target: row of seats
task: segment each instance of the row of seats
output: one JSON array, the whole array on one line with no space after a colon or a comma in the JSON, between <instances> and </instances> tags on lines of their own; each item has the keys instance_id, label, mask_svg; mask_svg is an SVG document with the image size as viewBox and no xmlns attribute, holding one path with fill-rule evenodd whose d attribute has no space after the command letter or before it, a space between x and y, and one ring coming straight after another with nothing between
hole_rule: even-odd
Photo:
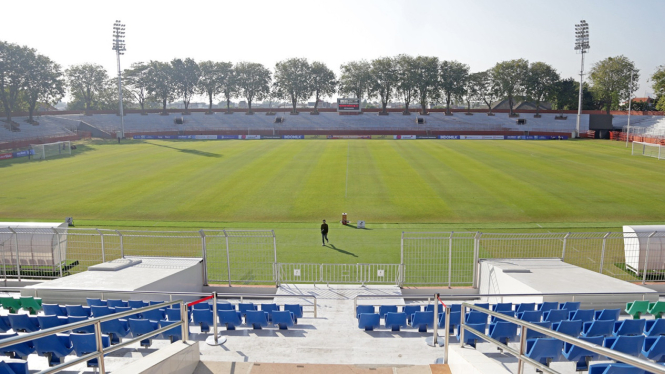
<instances>
[{"instance_id":1,"label":"row of seats","mask_svg":"<svg viewBox=\"0 0 665 374\"><path fill-rule=\"evenodd\" d=\"M665 302L663 301L652 302L641 300L643 301L638 301L630 302L626 304L625 312L630 315L635 319L639 319L643 315L648 314L653 315L655 319L660 319L665 311Z\"/></svg>"},{"instance_id":2,"label":"row of seats","mask_svg":"<svg viewBox=\"0 0 665 374\"><path fill-rule=\"evenodd\" d=\"M244 324L250 326L254 329L259 329L276 325L281 329L287 329L297 324L297 319L303 317L303 307L298 304L288 304L284 305L284 310L280 310L280 306L276 304L261 304L261 310L258 310L257 305L250 303L240 304L239 310L231 309L219 309L219 303L217 313L218 323L225 326L227 330L234 330L239 326L243 325L243 316L245 320ZM195 309L192 310L192 319L194 323L199 325L202 332L208 332L213 324L214 317L212 309Z\"/></svg>"},{"instance_id":3,"label":"row of seats","mask_svg":"<svg viewBox=\"0 0 665 374\"><path fill-rule=\"evenodd\" d=\"M28 365L27 361L23 360L6 360L4 361L0 361L0 374L29 374Z\"/></svg>"},{"instance_id":4,"label":"row of seats","mask_svg":"<svg viewBox=\"0 0 665 374\"><path fill-rule=\"evenodd\" d=\"M42 309L42 298L35 298L31 296L21 296L20 298L8 297L0 297L0 305L11 313L17 313L21 309L23 309L34 315L35 314Z\"/></svg>"}]
</instances>

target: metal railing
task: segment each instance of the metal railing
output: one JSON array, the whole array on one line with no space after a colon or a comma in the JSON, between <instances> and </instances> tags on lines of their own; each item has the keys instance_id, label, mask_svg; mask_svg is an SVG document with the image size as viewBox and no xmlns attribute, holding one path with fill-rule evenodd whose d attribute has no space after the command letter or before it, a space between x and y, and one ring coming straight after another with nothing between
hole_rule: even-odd
<instances>
[{"instance_id":1,"label":"metal railing","mask_svg":"<svg viewBox=\"0 0 665 374\"><path fill-rule=\"evenodd\" d=\"M512 317L480 307L465 302L461 304L461 320L459 329L460 333L460 347L464 347L464 337L465 331L472 333L482 339L493 344L512 355L518 359L518 374L524 373L524 362L528 363L545 372L554 374L558 374L558 372L541 363L526 356L527 331L532 330L548 336L579 347L617 361L622 362L653 373L665 373L665 368L652 362L628 355L624 353L596 345L550 329L543 327ZM490 337L484 333L469 327L465 324L465 317L467 308L478 311L513 324L520 326L520 342L519 351Z\"/></svg>"},{"instance_id":2,"label":"metal railing","mask_svg":"<svg viewBox=\"0 0 665 374\"><path fill-rule=\"evenodd\" d=\"M278 285L285 283L302 283L325 284L335 283L374 284L388 284L399 285L402 271L402 266L399 264L369 264L365 263L349 264L326 264L304 263L276 263L277 272L276 276Z\"/></svg>"},{"instance_id":3,"label":"metal railing","mask_svg":"<svg viewBox=\"0 0 665 374\"><path fill-rule=\"evenodd\" d=\"M50 328L5 339L0 342L0 349L12 345L35 340L50 335L60 333L87 326L94 325L97 348L96 352L87 354L70 361L49 368L39 373L51 373L58 372L66 368L94 359L98 359L100 373L105 373L104 355L114 352L124 347L160 334L176 327L180 326L182 331L182 341L185 342L189 339L187 309L186 304L182 301L174 301L149 306L123 312L116 313L106 316L94 318L61 326ZM102 338L101 323L108 321L130 316L147 311L172 306L180 303L180 321L168 325L139 336L105 348L102 343Z\"/></svg>"}]
</instances>

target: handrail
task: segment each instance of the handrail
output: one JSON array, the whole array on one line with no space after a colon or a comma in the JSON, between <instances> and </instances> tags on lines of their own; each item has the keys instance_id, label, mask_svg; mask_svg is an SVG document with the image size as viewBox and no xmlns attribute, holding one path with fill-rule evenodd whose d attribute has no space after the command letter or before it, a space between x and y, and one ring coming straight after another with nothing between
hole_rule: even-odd
<instances>
[{"instance_id":1,"label":"handrail","mask_svg":"<svg viewBox=\"0 0 665 374\"><path fill-rule=\"evenodd\" d=\"M664 292L652 291L654 292L612 292L590 293L576 293L572 292L560 293L541 293L519 294L510 294L506 293L502 294L440 294L440 296L448 300L453 300L460 299L464 300L473 299L478 299L482 297L527 297L550 296L572 296L572 301L575 301L575 296L601 296L642 295L642 300L644 301L646 295L661 296L665 296ZM427 299L428 301L433 298L431 294L425 294L421 295L356 295L354 298L354 312L358 304L359 299L409 299L422 300Z\"/></svg>"},{"instance_id":2,"label":"handrail","mask_svg":"<svg viewBox=\"0 0 665 374\"><path fill-rule=\"evenodd\" d=\"M182 328L182 338L183 342L188 340L188 324L185 303L180 300L150 305L145 307L89 319L73 323L46 329L9 338L3 339L0 343L0 348L38 339L47 336L63 332L90 325L94 325L97 344L97 352L88 354L71 361L65 362L42 371L39 373L51 373L97 358L99 359L99 365L100 373L105 373L104 355L118 350L126 346L162 333L179 326ZM180 304L181 320L150 332L120 343L107 348L102 347L102 340L101 323L107 321L114 320L151 310L170 306Z\"/></svg>"},{"instance_id":3,"label":"handrail","mask_svg":"<svg viewBox=\"0 0 665 374\"><path fill-rule=\"evenodd\" d=\"M526 342L526 334L528 329L535 331L548 336L610 358L616 361L625 363L651 372L660 373L665 373L665 368L652 362L634 357L623 353L578 339L571 336L512 317L471 304L464 302L461 306L460 339L460 347L464 348L464 331L466 330L485 340L494 344L518 358L518 374L523 373L523 365L525 361L548 373L559 373L540 363L525 356ZM500 342L472 328L467 327L465 323L466 308L479 311L486 314L512 323L521 326L521 339L519 352Z\"/></svg>"}]
</instances>

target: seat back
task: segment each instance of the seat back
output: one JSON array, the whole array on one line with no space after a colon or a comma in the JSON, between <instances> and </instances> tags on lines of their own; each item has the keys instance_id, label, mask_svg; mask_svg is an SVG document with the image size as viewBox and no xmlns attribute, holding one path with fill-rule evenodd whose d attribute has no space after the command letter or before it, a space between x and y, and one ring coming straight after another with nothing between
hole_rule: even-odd
<instances>
[{"instance_id":1,"label":"seat back","mask_svg":"<svg viewBox=\"0 0 665 374\"><path fill-rule=\"evenodd\" d=\"M588 322L593 321L595 312L595 310L591 309L586 310L582 309L577 309L579 310L572 311L569 315L569 319L572 320L580 320L583 322Z\"/></svg>"},{"instance_id":2,"label":"seat back","mask_svg":"<svg viewBox=\"0 0 665 374\"><path fill-rule=\"evenodd\" d=\"M554 323L559 322L563 320L567 320L569 316L569 311L567 310L558 310L554 309L544 313L543 318L544 321L548 321Z\"/></svg>"},{"instance_id":3,"label":"seat back","mask_svg":"<svg viewBox=\"0 0 665 374\"><path fill-rule=\"evenodd\" d=\"M217 305L217 309L218 311L231 310L235 311L236 309L235 305L230 303L222 303L218 302Z\"/></svg>"},{"instance_id":4,"label":"seat back","mask_svg":"<svg viewBox=\"0 0 665 374\"><path fill-rule=\"evenodd\" d=\"M29 310L31 314L36 314L36 312L42 309L41 299L35 299L34 297L30 296L21 296L19 300L20 300L21 307L26 310Z\"/></svg>"},{"instance_id":5,"label":"seat back","mask_svg":"<svg viewBox=\"0 0 665 374\"><path fill-rule=\"evenodd\" d=\"M551 338L538 338L538 339L527 341L526 356L545 364L550 361L558 359L563 348L563 341Z\"/></svg>"},{"instance_id":6,"label":"seat back","mask_svg":"<svg viewBox=\"0 0 665 374\"><path fill-rule=\"evenodd\" d=\"M129 304L125 301L118 299L108 299L107 302L107 306L110 307L127 307L128 305Z\"/></svg>"},{"instance_id":7,"label":"seat back","mask_svg":"<svg viewBox=\"0 0 665 374\"><path fill-rule=\"evenodd\" d=\"M94 306L94 305L90 307L92 314L93 317L96 318L106 316L114 313L116 311L106 306Z\"/></svg>"},{"instance_id":8,"label":"seat back","mask_svg":"<svg viewBox=\"0 0 665 374\"><path fill-rule=\"evenodd\" d=\"M99 298L86 298L87 304L89 306L107 306L107 302L102 300Z\"/></svg>"},{"instance_id":9,"label":"seat back","mask_svg":"<svg viewBox=\"0 0 665 374\"><path fill-rule=\"evenodd\" d=\"M44 329L61 326L68 323L67 317L60 317L53 315L46 315L42 316L37 316L39 323L40 329Z\"/></svg>"},{"instance_id":10,"label":"seat back","mask_svg":"<svg viewBox=\"0 0 665 374\"><path fill-rule=\"evenodd\" d=\"M385 326L387 327L396 326L405 327L407 323L407 317L406 313L402 312L401 313L397 312L388 312L385 316Z\"/></svg>"},{"instance_id":11,"label":"seat back","mask_svg":"<svg viewBox=\"0 0 665 374\"><path fill-rule=\"evenodd\" d=\"M88 308L84 308L83 306L79 305L66 305L65 307L67 311L68 316L80 316L89 317L90 315L90 309Z\"/></svg>"},{"instance_id":12,"label":"seat back","mask_svg":"<svg viewBox=\"0 0 665 374\"><path fill-rule=\"evenodd\" d=\"M431 327L434 323L434 313L432 312L425 311L421 312L415 312L412 318L412 323L411 323L414 327L426 325Z\"/></svg>"},{"instance_id":13,"label":"seat back","mask_svg":"<svg viewBox=\"0 0 665 374\"><path fill-rule=\"evenodd\" d=\"M578 361L586 357L596 360L600 359L600 355L591 351L585 349L574 345L570 343L564 343L563 353L565 358L570 361ZM605 337L599 336L594 337L579 337L579 339L597 345L602 346Z\"/></svg>"},{"instance_id":14,"label":"seat back","mask_svg":"<svg viewBox=\"0 0 665 374\"><path fill-rule=\"evenodd\" d=\"M13 361L0 361L0 374L29 374L28 365L27 361L19 360Z\"/></svg>"},{"instance_id":15,"label":"seat back","mask_svg":"<svg viewBox=\"0 0 665 374\"><path fill-rule=\"evenodd\" d=\"M496 312L513 311L513 304L511 303L498 303L493 305L491 310Z\"/></svg>"},{"instance_id":16,"label":"seat back","mask_svg":"<svg viewBox=\"0 0 665 374\"><path fill-rule=\"evenodd\" d=\"M665 319L660 318L653 320L647 320L645 324L645 331L644 331L646 336L654 336L665 335Z\"/></svg>"},{"instance_id":17,"label":"seat back","mask_svg":"<svg viewBox=\"0 0 665 374\"><path fill-rule=\"evenodd\" d=\"M129 319L128 321L130 330L134 336L139 336L148 333L157 329L157 322L146 319Z\"/></svg>"},{"instance_id":18,"label":"seat back","mask_svg":"<svg viewBox=\"0 0 665 374\"><path fill-rule=\"evenodd\" d=\"M7 317L9 318L10 324L15 332L19 331L32 332L38 331L40 329L38 319L33 317L34 318L30 318L27 314L9 314Z\"/></svg>"},{"instance_id":19,"label":"seat back","mask_svg":"<svg viewBox=\"0 0 665 374\"><path fill-rule=\"evenodd\" d=\"M521 303L516 306L516 313L518 313L530 311L534 311L535 309L535 303Z\"/></svg>"},{"instance_id":20,"label":"seat back","mask_svg":"<svg viewBox=\"0 0 665 374\"><path fill-rule=\"evenodd\" d=\"M393 305L381 305L379 308L379 316L380 314L381 318L385 318L385 315L388 313L397 313L397 306Z\"/></svg>"},{"instance_id":21,"label":"seat back","mask_svg":"<svg viewBox=\"0 0 665 374\"><path fill-rule=\"evenodd\" d=\"M619 321L615 322L614 327L613 334L614 336L623 335L641 335L644 331L646 323L646 319L625 319L627 320Z\"/></svg>"},{"instance_id":22,"label":"seat back","mask_svg":"<svg viewBox=\"0 0 665 374\"><path fill-rule=\"evenodd\" d=\"M490 325L489 329L489 333L490 337L503 343L515 340L517 334L517 330L518 326L513 323L503 321L499 321Z\"/></svg>"},{"instance_id":23,"label":"seat back","mask_svg":"<svg viewBox=\"0 0 665 374\"><path fill-rule=\"evenodd\" d=\"M193 310L200 310L211 309L210 304L206 302L200 302L202 303L195 304L192 306Z\"/></svg>"},{"instance_id":24,"label":"seat back","mask_svg":"<svg viewBox=\"0 0 665 374\"><path fill-rule=\"evenodd\" d=\"M36 352L40 355L50 354L54 357L60 358L69 355L73 349L69 335L61 334L55 334L42 337L33 341Z\"/></svg>"},{"instance_id":25,"label":"seat back","mask_svg":"<svg viewBox=\"0 0 665 374\"><path fill-rule=\"evenodd\" d=\"M212 324L213 322L213 312L210 310L196 309L192 311L192 315L193 321L196 324L202 323Z\"/></svg>"},{"instance_id":26,"label":"seat back","mask_svg":"<svg viewBox=\"0 0 665 374\"><path fill-rule=\"evenodd\" d=\"M415 313L415 312L419 312L422 310L420 305L406 305L402 307L402 312L406 313L408 319L410 320L411 315Z\"/></svg>"},{"instance_id":27,"label":"seat back","mask_svg":"<svg viewBox=\"0 0 665 374\"><path fill-rule=\"evenodd\" d=\"M72 332L77 333L94 333L94 325L88 325L86 326L78 327L72 329ZM68 324L84 321L88 319L88 317L82 316L68 316L67 319Z\"/></svg>"},{"instance_id":28,"label":"seat back","mask_svg":"<svg viewBox=\"0 0 665 374\"><path fill-rule=\"evenodd\" d=\"M511 317L515 317L515 312L511 310L509 311L501 311L498 313ZM503 321L498 317L491 316L491 323L495 323L501 321Z\"/></svg>"},{"instance_id":29,"label":"seat back","mask_svg":"<svg viewBox=\"0 0 665 374\"><path fill-rule=\"evenodd\" d=\"M0 348L0 353L7 354L13 354L20 358L27 358L27 356L35 351L32 341L28 341L11 345L6 347ZM0 341L9 338L14 337L19 335L16 333L0 333Z\"/></svg>"},{"instance_id":30,"label":"seat back","mask_svg":"<svg viewBox=\"0 0 665 374\"><path fill-rule=\"evenodd\" d=\"M537 310L539 310L545 312L546 312L553 309L559 309L559 303L557 302L543 302L542 304L538 304Z\"/></svg>"},{"instance_id":31,"label":"seat back","mask_svg":"<svg viewBox=\"0 0 665 374\"><path fill-rule=\"evenodd\" d=\"M587 337L594 336L608 336L612 334L613 324L614 326L614 321L610 320L595 320L597 321L587 322L583 323L583 330L582 335Z\"/></svg>"},{"instance_id":32,"label":"seat back","mask_svg":"<svg viewBox=\"0 0 665 374\"><path fill-rule=\"evenodd\" d=\"M63 312L63 308L60 305L56 304L42 304L42 307L45 315L66 316L67 316L66 312L66 308Z\"/></svg>"},{"instance_id":33,"label":"seat back","mask_svg":"<svg viewBox=\"0 0 665 374\"><path fill-rule=\"evenodd\" d=\"M483 323L487 323L487 314L481 312L475 311L471 311L466 314L465 319L465 323L474 324Z\"/></svg>"},{"instance_id":34,"label":"seat back","mask_svg":"<svg viewBox=\"0 0 665 374\"><path fill-rule=\"evenodd\" d=\"M218 317L220 321L220 323L225 324L230 324L236 326L240 325L242 324L242 320L241 320L239 315L237 314L239 313L234 310L221 310L223 311L218 311Z\"/></svg>"},{"instance_id":35,"label":"seat back","mask_svg":"<svg viewBox=\"0 0 665 374\"><path fill-rule=\"evenodd\" d=\"M470 345L474 347L477 340L481 340L481 338L474 334L469 331L465 331L464 339L464 343ZM487 323L481 323L477 324L465 324L469 327L481 333L485 333L487 327ZM457 336L459 340L461 336L461 329L458 329Z\"/></svg>"},{"instance_id":36,"label":"seat back","mask_svg":"<svg viewBox=\"0 0 665 374\"><path fill-rule=\"evenodd\" d=\"M524 311L526 312L517 313L517 318L524 321L529 322L540 322L542 317L543 312L541 311Z\"/></svg>"},{"instance_id":37,"label":"seat back","mask_svg":"<svg viewBox=\"0 0 665 374\"><path fill-rule=\"evenodd\" d=\"M575 337L579 336L582 330L583 322L580 320L566 321L568 320L563 320L557 323L557 327L555 331L571 336Z\"/></svg>"},{"instance_id":38,"label":"seat back","mask_svg":"<svg viewBox=\"0 0 665 374\"><path fill-rule=\"evenodd\" d=\"M255 327L264 327L268 325L268 314L264 311L260 311L248 310L246 313L246 323L254 326Z\"/></svg>"},{"instance_id":39,"label":"seat back","mask_svg":"<svg viewBox=\"0 0 665 374\"><path fill-rule=\"evenodd\" d=\"M165 309L153 309L151 310L145 311L141 313L143 319L146 319L154 321L159 321L165 319Z\"/></svg>"},{"instance_id":40,"label":"seat back","mask_svg":"<svg viewBox=\"0 0 665 374\"><path fill-rule=\"evenodd\" d=\"M356 316L358 319L358 315L361 314L365 313L366 314L371 314L375 313L375 307L371 305L358 305L356 308Z\"/></svg>"},{"instance_id":41,"label":"seat back","mask_svg":"<svg viewBox=\"0 0 665 374\"><path fill-rule=\"evenodd\" d=\"M605 309L603 310L599 310L595 312L595 320L610 320L615 321L619 319L620 311L620 309Z\"/></svg>"},{"instance_id":42,"label":"seat back","mask_svg":"<svg viewBox=\"0 0 665 374\"><path fill-rule=\"evenodd\" d=\"M174 309L168 308L164 311L166 312L166 316L169 321L179 321L181 318L181 310L179 309Z\"/></svg>"},{"instance_id":43,"label":"seat back","mask_svg":"<svg viewBox=\"0 0 665 374\"><path fill-rule=\"evenodd\" d=\"M92 353L97 351L97 345L95 335L94 333L71 333L70 338L75 354L79 357L87 354ZM108 335L102 335L102 344L104 348L105 348L110 346L110 340Z\"/></svg>"},{"instance_id":44,"label":"seat back","mask_svg":"<svg viewBox=\"0 0 665 374\"><path fill-rule=\"evenodd\" d=\"M280 309L278 305L276 304L261 304L261 311L267 312L269 315L270 317L274 311L279 311Z\"/></svg>"},{"instance_id":45,"label":"seat back","mask_svg":"<svg viewBox=\"0 0 665 374\"><path fill-rule=\"evenodd\" d=\"M149 304L142 300L128 300L128 306L134 309L143 308L141 307L149 306L147 305Z\"/></svg>"},{"instance_id":46,"label":"seat back","mask_svg":"<svg viewBox=\"0 0 665 374\"><path fill-rule=\"evenodd\" d=\"M293 314L289 311L274 311L272 317L272 321L274 324L278 324L281 328L286 327L290 327L294 325L294 319Z\"/></svg>"},{"instance_id":47,"label":"seat back","mask_svg":"<svg viewBox=\"0 0 665 374\"><path fill-rule=\"evenodd\" d=\"M303 306L302 306L298 304L285 304L284 306L284 310L292 312L294 314L295 318L302 318L303 316Z\"/></svg>"},{"instance_id":48,"label":"seat back","mask_svg":"<svg viewBox=\"0 0 665 374\"><path fill-rule=\"evenodd\" d=\"M380 326L380 315L376 313L361 313L358 317L358 327L365 330L372 330ZM417 312L420 313L422 312Z\"/></svg>"},{"instance_id":49,"label":"seat back","mask_svg":"<svg viewBox=\"0 0 665 374\"><path fill-rule=\"evenodd\" d=\"M649 374L646 371L627 364L619 363L603 363L599 364L590 365L588 373L591 374Z\"/></svg>"},{"instance_id":50,"label":"seat back","mask_svg":"<svg viewBox=\"0 0 665 374\"><path fill-rule=\"evenodd\" d=\"M257 310L257 306L255 304L251 303L239 303L238 306L238 310L241 314L245 315L247 311L255 311Z\"/></svg>"},{"instance_id":51,"label":"seat back","mask_svg":"<svg viewBox=\"0 0 665 374\"><path fill-rule=\"evenodd\" d=\"M605 339L604 345L607 347L620 352L631 355L636 356L640 353L640 351L643 346L645 338L643 335L635 336L629 336L621 335L617 337L609 337Z\"/></svg>"},{"instance_id":52,"label":"seat back","mask_svg":"<svg viewBox=\"0 0 665 374\"><path fill-rule=\"evenodd\" d=\"M662 316L663 312L665 312L665 302L663 301L657 301L657 302L649 304L648 313L653 314L656 319L660 319Z\"/></svg>"},{"instance_id":53,"label":"seat back","mask_svg":"<svg viewBox=\"0 0 665 374\"><path fill-rule=\"evenodd\" d=\"M547 338L548 336L542 333L535 331L531 329L528 329L526 338L529 339L543 338ZM552 327L552 323L550 322L544 321L546 322L532 322L533 324L549 329L553 328Z\"/></svg>"},{"instance_id":54,"label":"seat back","mask_svg":"<svg viewBox=\"0 0 665 374\"><path fill-rule=\"evenodd\" d=\"M183 339L182 338L182 327L180 326L176 326L172 328L167 330L162 333L162 337L168 339L172 342ZM172 321L162 320L158 322L160 326L162 328L173 324L177 322L176 321Z\"/></svg>"},{"instance_id":55,"label":"seat back","mask_svg":"<svg viewBox=\"0 0 665 374\"><path fill-rule=\"evenodd\" d=\"M560 307L560 309L566 309L570 311L574 311L579 309L581 304L581 302L574 302L570 301L568 302L564 302Z\"/></svg>"}]
</instances>

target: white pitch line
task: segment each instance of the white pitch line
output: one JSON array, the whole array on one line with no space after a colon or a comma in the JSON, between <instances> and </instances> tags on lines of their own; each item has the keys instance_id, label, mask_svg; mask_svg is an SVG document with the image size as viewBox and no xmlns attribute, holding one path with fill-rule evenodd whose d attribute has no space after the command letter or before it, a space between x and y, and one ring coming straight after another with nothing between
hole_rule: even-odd
<instances>
[{"instance_id":1,"label":"white pitch line","mask_svg":"<svg viewBox=\"0 0 665 374\"><path fill-rule=\"evenodd\" d=\"M347 156L346 175L346 179L345 194L345 198L347 198L348 192L348 182L349 164L349 159L350 147L350 143L347 139Z\"/></svg>"}]
</instances>

